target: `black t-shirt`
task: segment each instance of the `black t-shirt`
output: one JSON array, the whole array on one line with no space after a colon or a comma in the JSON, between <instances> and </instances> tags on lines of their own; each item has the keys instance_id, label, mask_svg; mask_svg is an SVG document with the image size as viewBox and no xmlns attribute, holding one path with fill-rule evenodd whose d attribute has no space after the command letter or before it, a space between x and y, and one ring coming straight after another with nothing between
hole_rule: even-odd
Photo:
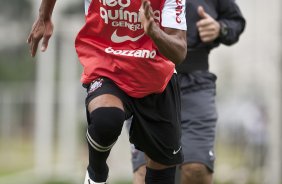
<instances>
[{"instance_id":1,"label":"black t-shirt","mask_svg":"<svg viewBox=\"0 0 282 184\"><path fill-rule=\"evenodd\" d=\"M177 72L190 72L196 70L208 70L208 55L211 49L215 48L220 44L231 45L237 42L239 38L245 27L245 20L238 6L234 0L186 0L186 10L187 32L187 38L188 52L187 56L185 60L182 64L177 66ZM199 5L203 7L206 13L207 13L216 20L226 25L228 31L226 35L218 38L212 42L208 43L203 43L199 37L199 33L197 29L196 24L201 18L198 14L198 9Z\"/></svg>"}]
</instances>

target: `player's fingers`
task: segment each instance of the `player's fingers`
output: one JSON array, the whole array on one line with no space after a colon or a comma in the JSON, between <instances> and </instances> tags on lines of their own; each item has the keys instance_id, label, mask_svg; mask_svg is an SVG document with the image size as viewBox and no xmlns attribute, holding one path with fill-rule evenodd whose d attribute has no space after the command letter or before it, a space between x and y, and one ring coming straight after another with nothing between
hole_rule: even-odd
<instances>
[{"instance_id":1,"label":"player's fingers","mask_svg":"<svg viewBox=\"0 0 282 184\"><path fill-rule=\"evenodd\" d=\"M198 31L201 32L214 32L215 31L215 27L211 25L205 25L207 26L202 26L198 27Z\"/></svg>"},{"instance_id":2,"label":"player's fingers","mask_svg":"<svg viewBox=\"0 0 282 184\"><path fill-rule=\"evenodd\" d=\"M53 25L51 21L50 23L46 24L46 28L44 33L43 38L41 49L42 52L43 50L43 52L47 49L50 37L52 36L53 30Z\"/></svg>"},{"instance_id":3,"label":"player's fingers","mask_svg":"<svg viewBox=\"0 0 282 184\"><path fill-rule=\"evenodd\" d=\"M141 5L139 11L144 11L144 6L145 0L142 0L141 3Z\"/></svg>"},{"instance_id":4,"label":"player's fingers","mask_svg":"<svg viewBox=\"0 0 282 184\"><path fill-rule=\"evenodd\" d=\"M51 34L48 34L44 35L41 48L41 51L44 51L42 52L46 51L46 50L48 46L49 40L51 36Z\"/></svg>"},{"instance_id":5,"label":"player's fingers","mask_svg":"<svg viewBox=\"0 0 282 184\"><path fill-rule=\"evenodd\" d=\"M28 41L29 41L30 49L31 56L34 57L36 53L39 41L41 40L42 36L38 35L32 33L29 38Z\"/></svg>"},{"instance_id":6,"label":"player's fingers","mask_svg":"<svg viewBox=\"0 0 282 184\"><path fill-rule=\"evenodd\" d=\"M200 37L203 42L208 42L212 41L216 38L214 34L211 32L200 32Z\"/></svg>"},{"instance_id":7,"label":"player's fingers","mask_svg":"<svg viewBox=\"0 0 282 184\"><path fill-rule=\"evenodd\" d=\"M27 41L27 43L30 43L32 39L33 35L33 32L35 28L36 23L34 23L32 27L31 31L28 36Z\"/></svg>"},{"instance_id":8,"label":"player's fingers","mask_svg":"<svg viewBox=\"0 0 282 184\"><path fill-rule=\"evenodd\" d=\"M34 56L33 51L34 44L34 40L31 34L29 38L28 37L29 51L31 56L33 57Z\"/></svg>"},{"instance_id":9,"label":"player's fingers","mask_svg":"<svg viewBox=\"0 0 282 184\"><path fill-rule=\"evenodd\" d=\"M207 32L203 33L201 33L200 36L202 38L212 37L212 34L211 34Z\"/></svg>"},{"instance_id":10,"label":"player's fingers","mask_svg":"<svg viewBox=\"0 0 282 184\"><path fill-rule=\"evenodd\" d=\"M32 50L31 52L32 48L32 38L30 36L28 39L29 51L32 56Z\"/></svg>"},{"instance_id":11,"label":"player's fingers","mask_svg":"<svg viewBox=\"0 0 282 184\"><path fill-rule=\"evenodd\" d=\"M202 42L206 43L210 42L214 40L212 37L201 37Z\"/></svg>"},{"instance_id":12,"label":"player's fingers","mask_svg":"<svg viewBox=\"0 0 282 184\"><path fill-rule=\"evenodd\" d=\"M199 20L196 24L196 25L198 28L201 27L205 27L209 26L213 23L211 19L203 19Z\"/></svg>"},{"instance_id":13,"label":"player's fingers","mask_svg":"<svg viewBox=\"0 0 282 184\"><path fill-rule=\"evenodd\" d=\"M208 36L212 38L213 39L217 37L218 35L218 31L216 27L212 25L208 26L202 27L198 27L198 30L201 37L205 37Z\"/></svg>"},{"instance_id":14,"label":"player's fingers","mask_svg":"<svg viewBox=\"0 0 282 184\"><path fill-rule=\"evenodd\" d=\"M218 36L219 28L214 24L208 24L210 25L198 27L198 30L200 34L207 35L211 35L212 37L216 37Z\"/></svg>"},{"instance_id":15,"label":"player's fingers","mask_svg":"<svg viewBox=\"0 0 282 184\"><path fill-rule=\"evenodd\" d=\"M30 43L31 41L32 34L30 32L29 36L28 34L27 43Z\"/></svg>"},{"instance_id":16,"label":"player's fingers","mask_svg":"<svg viewBox=\"0 0 282 184\"><path fill-rule=\"evenodd\" d=\"M34 39L31 41L30 53L31 51L31 56L34 57L37 51L39 41L38 41Z\"/></svg>"},{"instance_id":17,"label":"player's fingers","mask_svg":"<svg viewBox=\"0 0 282 184\"><path fill-rule=\"evenodd\" d=\"M148 20L150 17L150 5L149 1L147 1L145 0L143 4L144 12L145 15Z\"/></svg>"}]
</instances>

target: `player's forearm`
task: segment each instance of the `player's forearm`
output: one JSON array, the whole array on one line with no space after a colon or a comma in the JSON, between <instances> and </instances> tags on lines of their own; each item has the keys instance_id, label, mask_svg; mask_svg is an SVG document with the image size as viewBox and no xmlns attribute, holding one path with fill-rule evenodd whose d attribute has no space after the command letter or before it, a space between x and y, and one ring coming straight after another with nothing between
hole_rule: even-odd
<instances>
[{"instance_id":1,"label":"player's forearm","mask_svg":"<svg viewBox=\"0 0 282 184\"><path fill-rule=\"evenodd\" d=\"M185 59L187 51L186 31L173 29L169 28L165 28L165 31L161 30L158 26L155 26L153 33L149 35L152 39L158 48L158 49L161 53L163 55L174 63L179 64Z\"/></svg>"},{"instance_id":2,"label":"player's forearm","mask_svg":"<svg viewBox=\"0 0 282 184\"><path fill-rule=\"evenodd\" d=\"M46 19L50 19L52 15L53 10L56 2L56 0L42 0L39 11L39 18L46 20Z\"/></svg>"}]
</instances>

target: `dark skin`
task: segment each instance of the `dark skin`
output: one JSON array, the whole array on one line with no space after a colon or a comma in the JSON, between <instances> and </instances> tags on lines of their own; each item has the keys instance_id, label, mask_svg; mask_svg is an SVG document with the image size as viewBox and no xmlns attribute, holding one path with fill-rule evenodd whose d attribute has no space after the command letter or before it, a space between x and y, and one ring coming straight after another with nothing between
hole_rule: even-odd
<instances>
[{"instance_id":1,"label":"dark skin","mask_svg":"<svg viewBox=\"0 0 282 184\"><path fill-rule=\"evenodd\" d=\"M50 37L52 36L53 30L53 24L51 18L51 17L56 0L43 0L41 4L39 12L39 15L37 19L34 23L32 27L32 29L28 37L27 42L29 44L29 48L31 56L34 57L36 54L40 40L43 39L41 49L42 52L46 51Z\"/></svg>"},{"instance_id":2,"label":"dark skin","mask_svg":"<svg viewBox=\"0 0 282 184\"><path fill-rule=\"evenodd\" d=\"M180 64L185 58L187 52L186 31L169 28L164 28L163 32L154 20L153 15L153 11L149 0L142 0L142 3L140 8L141 16L141 22L144 27L144 30L147 35L152 39L158 48L159 51L165 56L169 59L176 64Z\"/></svg>"},{"instance_id":3,"label":"dark skin","mask_svg":"<svg viewBox=\"0 0 282 184\"><path fill-rule=\"evenodd\" d=\"M186 35L186 31L169 28L165 28L162 31L154 20L152 8L149 0L142 0L140 10L141 22L144 28L144 32L152 39L162 54L176 64L178 64L184 60L186 56L187 50ZM39 13L39 17L37 19L34 23L31 31L28 37L27 41L29 45L30 49L30 53L33 58L36 55L39 43L42 39L41 51L46 51L50 37L52 36L53 30L53 24L51 18L52 12L54 8L56 0L42 0ZM116 107L124 110L122 101L115 96L106 94L105 95L101 95L95 98L90 102L88 107L88 111L91 112L98 108L103 107ZM167 168L172 166L164 165L156 162L148 158L147 167L154 169L162 169Z\"/></svg>"}]
</instances>

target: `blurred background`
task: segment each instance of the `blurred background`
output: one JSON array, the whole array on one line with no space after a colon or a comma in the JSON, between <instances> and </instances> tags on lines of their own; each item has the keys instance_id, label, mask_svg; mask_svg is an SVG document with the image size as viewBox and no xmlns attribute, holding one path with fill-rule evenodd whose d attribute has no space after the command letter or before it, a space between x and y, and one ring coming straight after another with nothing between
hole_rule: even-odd
<instances>
[{"instance_id":1,"label":"blurred background","mask_svg":"<svg viewBox=\"0 0 282 184\"><path fill-rule=\"evenodd\" d=\"M30 57L26 40L38 12L40 0L0 0L0 184L82 184L87 163L87 153L85 135L86 123L84 105L85 91L79 81L81 70L74 48L74 39L84 22L84 11L83 2L74 0L58 1L53 17L55 26L55 33L51 39L47 52L38 54L34 59ZM247 20L247 27L240 40L237 44L231 47L221 46L213 51L210 60L211 71L218 75L217 88L217 102L219 118L217 129L215 179L215 184L282 184L282 143L281 139L282 123L282 73L282 14L280 10L282 6L281 0L270 0L266 1L258 0L236 0ZM130 184L132 177L128 138L125 128L109 157L110 173L110 183L115 184Z\"/></svg>"}]
</instances>

